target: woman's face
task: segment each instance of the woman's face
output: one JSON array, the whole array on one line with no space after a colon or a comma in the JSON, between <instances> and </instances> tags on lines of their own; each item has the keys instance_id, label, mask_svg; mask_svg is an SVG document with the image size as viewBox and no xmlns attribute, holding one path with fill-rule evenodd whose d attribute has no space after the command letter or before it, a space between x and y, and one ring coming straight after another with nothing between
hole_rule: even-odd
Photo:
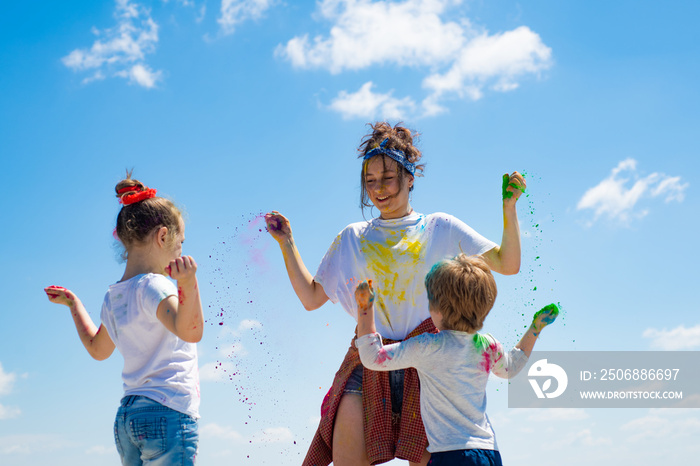
<instances>
[{"instance_id":1,"label":"woman's face","mask_svg":"<svg viewBox=\"0 0 700 466\"><path fill-rule=\"evenodd\" d=\"M393 219L405 216L410 212L409 201L409 189L413 186L414 179L412 175L405 175L400 182L398 172L399 166L397 162L390 158L382 156L374 156L367 163L364 179L365 189L373 205L380 211L382 219Z\"/></svg>"}]
</instances>

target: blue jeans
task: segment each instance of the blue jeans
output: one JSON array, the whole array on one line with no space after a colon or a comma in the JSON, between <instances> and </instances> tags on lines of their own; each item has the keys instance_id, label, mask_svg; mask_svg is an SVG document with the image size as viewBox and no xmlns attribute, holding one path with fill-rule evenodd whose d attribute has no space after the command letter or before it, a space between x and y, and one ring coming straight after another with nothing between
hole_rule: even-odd
<instances>
[{"instance_id":1,"label":"blue jeans","mask_svg":"<svg viewBox=\"0 0 700 466\"><path fill-rule=\"evenodd\" d=\"M389 371L389 378L391 395L392 411L395 414L401 414L403 398L404 378L404 369ZM363 366L361 365L354 369L346 384L344 391L344 394L355 394L362 395L363 373Z\"/></svg>"},{"instance_id":2,"label":"blue jeans","mask_svg":"<svg viewBox=\"0 0 700 466\"><path fill-rule=\"evenodd\" d=\"M124 466L143 465L153 466L194 465L198 448L198 431L197 420L191 416L174 410L146 397L137 395L128 395L123 398L115 420L114 431L116 446Z\"/></svg>"},{"instance_id":3,"label":"blue jeans","mask_svg":"<svg viewBox=\"0 0 700 466\"><path fill-rule=\"evenodd\" d=\"M499 452L495 450L473 449L458 450L432 453L428 466L502 466L501 456Z\"/></svg>"}]
</instances>

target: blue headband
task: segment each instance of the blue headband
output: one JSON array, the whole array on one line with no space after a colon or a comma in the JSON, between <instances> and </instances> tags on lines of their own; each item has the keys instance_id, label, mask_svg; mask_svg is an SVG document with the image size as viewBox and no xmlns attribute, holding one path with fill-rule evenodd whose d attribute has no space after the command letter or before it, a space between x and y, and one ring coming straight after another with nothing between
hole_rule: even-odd
<instances>
[{"instance_id":1,"label":"blue headband","mask_svg":"<svg viewBox=\"0 0 700 466\"><path fill-rule=\"evenodd\" d=\"M412 175L414 175L416 167L414 163L409 162L404 152L397 149L387 149L386 146L389 140L385 138L380 145L365 153L364 160L367 160L377 155L384 154L400 164Z\"/></svg>"}]
</instances>

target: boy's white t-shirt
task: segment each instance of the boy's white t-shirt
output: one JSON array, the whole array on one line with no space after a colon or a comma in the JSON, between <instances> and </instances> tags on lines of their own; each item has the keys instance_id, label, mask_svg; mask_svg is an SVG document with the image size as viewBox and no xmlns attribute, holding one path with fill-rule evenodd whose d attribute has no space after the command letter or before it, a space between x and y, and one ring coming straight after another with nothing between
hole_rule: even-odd
<instances>
[{"instance_id":1,"label":"boy's white t-shirt","mask_svg":"<svg viewBox=\"0 0 700 466\"><path fill-rule=\"evenodd\" d=\"M372 370L394 370L413 367L417 370L420 381L420 397L421 415L429 443L428 449L430 453L466 449L479 449L498 450L494 432L486 412L486 386L490 372L502 378L514 377L525 365L528 358L522 350L514 348L509 352L504 351L502 345L492 336L449 330L443 330L436 334L425 333L396 344L383 346L380 334L369 334L359 337L356 342L363 365Z\"/></svg>"},{"instance_id":2,"label":"boy's white t-shirt","mask_svg":"<svg viewBox=\"0 0 700 466\"><path fill-rule=\"evenodd\" d=\"M453 257L462 252L468 255L482 254L498 246L455 217L444 213L437 213L426 215L413 212L406 217L389 220L377 218L370 221L350 224L337 236L322 260L314 279L321 284L328 298L334 303L339 303L357 321L354 293L358 284L365 279L372 279L375 292L376 327L384 337L397 340L403 339L422 322L429 317L428 302L424 282L426 274L436 262Z\"/></svg>"},{"instance_id":3,"label":"boy's white t-shirt","mask_svg":"<svg viewBox=\"0 0 700 466\"><path fill-rule=\"evenodd\" d=\"M142 395L154 400L172 409L198 418L200 401L198 363L196 344L185 342L169 331L157 318L156 311L161 301L169 296L178 296L178 291L174 283L162 275L149 273L138 275L130 279L110 286L102 306L101 319L111 338L124 358L124 367L122 375L125 395Z\"/></svg>"}]
</instances>

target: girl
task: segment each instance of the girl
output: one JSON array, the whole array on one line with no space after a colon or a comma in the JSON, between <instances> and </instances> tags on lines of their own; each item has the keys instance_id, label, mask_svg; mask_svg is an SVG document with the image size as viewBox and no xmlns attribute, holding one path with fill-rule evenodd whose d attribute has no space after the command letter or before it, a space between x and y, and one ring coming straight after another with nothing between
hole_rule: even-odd
<instances>
[{"instance_id":1,"label":"girl","mask_svg":"<svg viewBox=\"0 0 700 466\"><path fill-rule=\"evenodd\" d=\"M385 344L405 339L421 333L437 331L430 318L423 279L434 262L462 253L482 256L491 269L503 274L516 274L520 266L520 238L515 203L525 187L525 180L517 172L504 176L503 193L504 228L501 247L488 240L456 218L444 213L425 215L414 212L410 205L409 193L413 190L415 178L424 168L416 164L422 156L407 128L377 122L361 144L361 206L375 206L381 215L369 221L351 224L337 236L313 277L305 266L295 245L289 221L275 210L265 216L268 230L279 243L293 288L307 311L316 309L329 300L340 303L351 316L357 319L354 292L358 280L372 279L376 290L377 329L386 339ZM328 465L332 461L335 466L377 464L396 458L406 459L413 465L426 465L430 457L426 449L427 441L420 416L418 378L414 369L380 372L363 369L356 347L352 344L322 405L322 419L304 463L308 466Z\"/></svg>"},{"instance_id":2,"label":"girl","mask_svg":"<svg viewBox=\"0 0 700 466\"><path fill-rule=\"evenodd\" d=\"M125 248L126 268L120 281L108 288L102 307L100 328L96 327L79 298L65 287L51 286L44 289L50 301L70 308L80 340L93 358L103 360L109 357L116 346L124 358L123 380L124 392L114 425L115 440L123 465L194 465L198 446L197 420L200 398L196 343L202 339L203 316L196 275L197 265L191 256L181 256L186 231L181 213L171 201L156 196L156 190L148 188L128 174L126 179L119 182L115 189L122 207L117 218L116 235ZM177 287L165 275L177 280Z\"/></svg>"}]
</instances>

